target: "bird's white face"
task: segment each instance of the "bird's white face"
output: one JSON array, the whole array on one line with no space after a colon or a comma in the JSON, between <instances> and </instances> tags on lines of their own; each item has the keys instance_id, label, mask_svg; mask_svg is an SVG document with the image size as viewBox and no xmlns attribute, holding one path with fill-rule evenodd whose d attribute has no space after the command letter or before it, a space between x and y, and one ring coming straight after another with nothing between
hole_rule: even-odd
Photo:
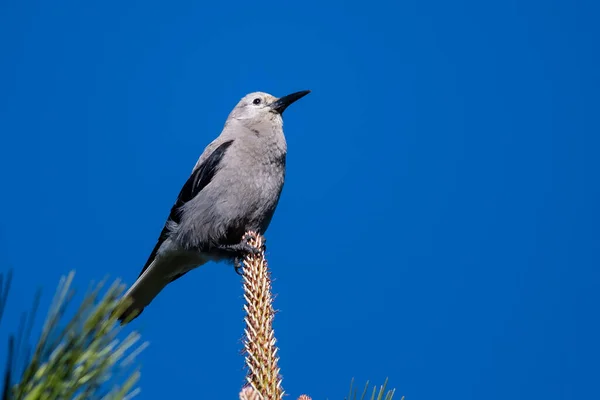
<instances>
[{"instance_id":1,"label":"bird's white face","mask_svg":"<svg viewBox=\"0 0 600 400\"><path fill-rule=\"evenodd\" d=\"M255 92L244 96L232 111L229 117L238 120L250 128L256 129L258 126L269 127L282 126L282 121L281 114L272 108L271 104L275 102L277 98L267 93L261 92Z\"/></svg>"},{"instance_id":2,"label":"bird's white face","mask_svg":"<svg viewBox=\"0 0 600 400\"><path fill-rule=\"evenodd\" d=\"M287 108L290 105L311 92L308 89L277 98L265 92L256 92L248 94L238 103L229 116L229 120L233 119L238 121L246 127L256 133L267 131L273 132L281 129L283 122L281 115Z\"/></svg>"}]
</instances>

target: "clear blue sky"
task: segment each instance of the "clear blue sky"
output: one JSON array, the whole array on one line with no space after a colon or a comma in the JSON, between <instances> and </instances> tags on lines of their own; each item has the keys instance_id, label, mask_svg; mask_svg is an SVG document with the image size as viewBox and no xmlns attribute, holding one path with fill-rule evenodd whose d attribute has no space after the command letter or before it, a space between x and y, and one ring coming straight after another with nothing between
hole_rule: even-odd
<instances>
[{"instance_id":1,"label":"clear blue sky","mask_svg":"<svg viewBox=\"0 0 600 400\"><path fill-rule=\"evenodd\" d=\"M205 145L218 134L229 111L246 92L261 90L279 96L307 88L314 92L286 111L285 124L289 148L287 180L279 207L267 233L277 306L276 327L285 389L294 398L305 391L317 399L343 399L350 380L382 382L385 378L409 399L600 399L600 329L599 132L598 2L541 0L509 1L441 0L256 2L61 1L1 0L0 5L0 264L15 269L11 311L3 325L0 345L39 285L45 287L45 308L60 276L76 268L76 285L84 292L89 282L108 276L132 283L152 249L173 201ZM133 325L152 343L143 355L142 398L235 398L243 381L241 281L229 267L214 264L199 269L167 288Z\"/></svg>"}]
</instances>

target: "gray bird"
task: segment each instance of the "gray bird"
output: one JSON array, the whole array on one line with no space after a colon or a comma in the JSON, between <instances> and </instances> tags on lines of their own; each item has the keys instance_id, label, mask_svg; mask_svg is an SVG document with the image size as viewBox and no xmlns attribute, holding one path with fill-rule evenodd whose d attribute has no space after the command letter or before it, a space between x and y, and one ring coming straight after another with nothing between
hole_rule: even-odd
<instances>
[{"instance_id":1,"label":"gray bird","mask_svg":"<svg viewBox=\"0 0 600 400\"><path fill-rule=\"evenodd\" d=\"M135 311L133 318L137 317L166 286L191 270L211 261L232 261L256 250L245 241L245 232L251 230L264 234L270 223L279 200L284 182L287 146L283 131L282 114L287 106L311 92L307 90L294 93L278 99L269 94L260 92L251 93L242 98L229 115L220 135L206 147L181 190L151 254L137 279L124 296L133 302L119 318L122 322Z\"/></svg>"}]
</instances>

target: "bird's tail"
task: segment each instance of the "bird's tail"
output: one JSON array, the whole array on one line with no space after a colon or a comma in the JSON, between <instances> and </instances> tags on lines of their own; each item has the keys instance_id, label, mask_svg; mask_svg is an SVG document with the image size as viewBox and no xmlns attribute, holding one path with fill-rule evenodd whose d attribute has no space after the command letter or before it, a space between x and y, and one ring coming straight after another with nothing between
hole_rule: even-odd
<instances>
[{"instance_id":1,"label":"bird's tail","mask_svg":"<svg viewBox=\"0 0 600 400\"><path fill-rule=\"evenodd\" d=\"M138 278L125 294L122 299L127 299L130 303L118 318L122 325L131 321L139 316L142 312L162 290L168 283L172 281L172 278L165 274L159 264L159 260L155 259L148 267Z\"/></svg>"}]
</instances>

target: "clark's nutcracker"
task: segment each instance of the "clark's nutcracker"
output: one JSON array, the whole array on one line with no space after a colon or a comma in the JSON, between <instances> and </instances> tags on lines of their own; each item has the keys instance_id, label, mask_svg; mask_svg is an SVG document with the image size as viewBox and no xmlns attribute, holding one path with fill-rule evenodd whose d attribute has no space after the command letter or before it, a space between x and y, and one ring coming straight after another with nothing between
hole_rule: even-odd
<instances>
[{"instance_id":1,"label":"clark's nutcracker","mask_svg":"<svg viewBox=\"0 0 600 400\"><path fill-rule=\"evenodd\" d=\"M286 142L283 131L282 114L287 107L311 91L300 91L278 99L268 93L256 92L244 96L231 112L220 135L206 147L181 190L166 222L155 247L137 279L124 296L133 302L120 317L121 322L137 309L139 315L167 284L179 278L191 270L210 261L232 261L253 250L244 237L246 231L252 230L264 234L271 220L279 200L284 181L286 158Z\"/></svg>"}]
</instances>

